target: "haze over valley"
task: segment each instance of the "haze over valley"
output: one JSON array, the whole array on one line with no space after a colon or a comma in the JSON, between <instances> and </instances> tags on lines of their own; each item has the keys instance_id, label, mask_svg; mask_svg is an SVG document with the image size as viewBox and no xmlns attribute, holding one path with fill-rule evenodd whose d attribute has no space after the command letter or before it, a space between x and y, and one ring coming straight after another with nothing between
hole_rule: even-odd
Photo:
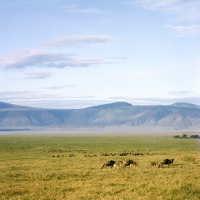
<instances>
[{"instance_id":1,"label":"haze over valley","mask_svg":"<svg viewBox=\"0 0 200 200\"><path fill-rule=\"evenodd\" d=\"M187 103L177 103L170 105L142 106L132 105L125 102L118 102L85 108L83 109L41 109L23 106L19 106L1 102L0 105L0 130L31 129L40 129L50 129L62 129L67 131L72 130L82 130L92 129L96 130L101 129L101 130L142 131L151 131L156 130L160 131L191 130L199 130L200 126L200 107L196 105Z\"/></svg>"}]
</instances>

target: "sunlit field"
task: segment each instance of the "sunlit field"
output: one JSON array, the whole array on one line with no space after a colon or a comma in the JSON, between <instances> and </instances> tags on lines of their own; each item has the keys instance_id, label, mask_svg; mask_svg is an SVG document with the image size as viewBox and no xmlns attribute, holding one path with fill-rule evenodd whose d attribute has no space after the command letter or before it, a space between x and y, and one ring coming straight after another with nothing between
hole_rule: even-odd
<instances>
[{"instance_id":1,"label":"sunlit field","mask_svg":"<svg viewBox=\"0 0 200 200\"><path fill-rule=\"evenodd\" d=\"M92 199L111 199L162 200L200 200L200 139L187 138L187 139L173 138L173 133L158 134L148 133L140 133L124 134L120 134L38 134L34 135L28 134L20 134L0 135L0 200L12 200L17 199L21 200L30 199L56 200L65 199L83 199L87 200ZM120 161L124 161L130 159L134 160L139 166L135 168L124 167L116 168L109 167L101 169L104 162L109 160ZM150 162L158 162L167 158L176 160L169 167L166 165L160 168L148 166Z\"/></svg>"}]
</instances>

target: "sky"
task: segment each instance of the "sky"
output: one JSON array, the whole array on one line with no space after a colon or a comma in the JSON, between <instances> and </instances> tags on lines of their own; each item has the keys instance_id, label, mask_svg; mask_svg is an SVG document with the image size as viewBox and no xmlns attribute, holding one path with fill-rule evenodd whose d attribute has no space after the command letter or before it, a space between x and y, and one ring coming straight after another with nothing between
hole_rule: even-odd
<instances>
[{"instance_id":1,"label":"sky","mask_svg":"<svg viewBox=\"0 0 200 200\"><path fill-rule=\"evenodd\" d=\"M194 0L63 0L0 0L0 101L14 104L45 108L66 109L83 108L103 104L122 101L137 105L168 105L178 102L185 102L200 105L200 0Z\"/></svg>"}]
</instances>

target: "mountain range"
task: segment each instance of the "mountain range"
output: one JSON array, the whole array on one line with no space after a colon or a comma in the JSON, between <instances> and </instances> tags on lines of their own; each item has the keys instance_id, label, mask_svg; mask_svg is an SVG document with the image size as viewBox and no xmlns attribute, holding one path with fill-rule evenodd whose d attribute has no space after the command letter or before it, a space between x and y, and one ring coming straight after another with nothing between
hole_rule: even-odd
<instances>
[{"instance_id":1,"label":"mountain range","mask_svg":"<svg viewBox=\"0 0 200 200\"><path fill-rule=\"evenodd\" d=\"M200 106L187 103L175 103L171 105L156 105L152 106L142 105L134 105L124 102L118 102L80 109L42 109L16 105L0 102L0 130L39 129L62 129L66 130L79 129L109 129L137 131L154 130L170 131L175 130L200 130Z\"/></svg>"}]
</instances>

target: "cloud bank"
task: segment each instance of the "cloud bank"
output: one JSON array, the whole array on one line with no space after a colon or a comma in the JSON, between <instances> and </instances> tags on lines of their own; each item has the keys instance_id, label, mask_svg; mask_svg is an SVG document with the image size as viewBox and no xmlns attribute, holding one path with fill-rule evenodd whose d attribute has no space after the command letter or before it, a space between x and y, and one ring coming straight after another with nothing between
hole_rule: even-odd
<instances>
[{"instance_id":1,"label":"cloud bank","mask_svg":"<svg viewBox=\"0 0 200 200\"><path fill-rule=\"evenodd\" d=\"M42 108L60 108L64 109L65 108L69 109L74 108L84 108L97 105L116 102L122 101L130 103L133 105L168 105L179 102L185 102L200 105L200 96L195 94L190 91L173 91L169 92L167 97L134 97L118 96L108 97L107 99L101 100L94 96L64 96L60 94L51 94L47 92L41 91L13 91L1 92L0 90L1 101L14 104L23 105ZM56 89L54 90L62 89L62 86L56 86L54 87L50 87L47 89Z\"/></svg>"},{"instance_id":2,"label":"cloud bank","mask_svg":"<svg viewBox=\"0 0 200 200\"><path fill-rule=\"evenodd\" d=\"M115 39L115 38L112 37L108 35L77 35L73 36L68 36L62 37L49 41L45 42L44 45L47 46L68 46L79 47L85 45L103 44L107 43Z\"/></svg>"},{"instance_id":3,"label":"cloud bank","mask_svg":"<svg viewBox=\"0 0 200 200\"><path fill-rule=\"evenodd\" d=\"M200 11L199 13L200 7L200 1L198 0L127 0L129 1L124 1L124 3L122 4L129 5L136 5L144 9L150 10L154 10L163 13L172 17L172 19L171 23L175 24L179 24L182 23L182 25L168 25L167 27L172 29L176 34L178 36L199 35L200 33Z\"/></svg>"},{"instance_id":4,"label":"cloud bank","mask_svg":"<svg viewBox=\"0 0 200 200\"><path fill-rule=\"evenodd\" d=\"M27 73L26 75L26 79L44 79L48 78L52 76L52 73L46 72L33 72L31 73Z\"/></svg>"},{"instance_id":5,"label":"cloud bank","mask_svg":"<svg viewBox=\"0 0 200 200\"><path fill-rule=\"evenodd\" d=\"M34 67L55 68L76 67L87 67L95 65L105 64L107 62L103 59L84 57L79 57L72 55L65 54L52 52L48 52L37 50L27 50L25 51L21 51L13 54L7 55L0 57L0 68L9 69L15 68L18 69L26 68L30 67Z\"/></svg>"},{"instance_id":6,"label":"cloud bank","mask_svg":"<svg viewBox=\"0 0 200 200\"><path fill-rule=\"evenodd\" d=\"M141 6L146 9L157 10L159 10L166 13L174 16L180 20L192 21L199 20L200 18L200 14L199 10L200 6L200 1L198 0L134 0L136 1L131 1L133 2L140 6Z\"/></svg>"}]
</instances>

